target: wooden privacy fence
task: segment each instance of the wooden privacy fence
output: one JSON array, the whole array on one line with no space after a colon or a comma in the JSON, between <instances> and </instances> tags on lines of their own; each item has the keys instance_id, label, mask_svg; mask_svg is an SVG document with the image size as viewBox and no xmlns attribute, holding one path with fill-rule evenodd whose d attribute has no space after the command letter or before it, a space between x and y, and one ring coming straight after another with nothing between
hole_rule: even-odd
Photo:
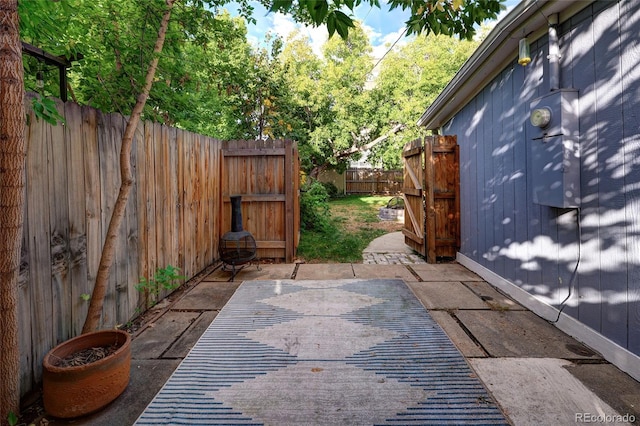
<instances>
[{"instance_id":1,"label":"wooden privacy fence","mask_svg":"<svg viewBox=\"0 0 640 426\"><path fill-rule=\"evenodd\" d=\"M435 263L439 257L454 257L460 246L459 154L456 136L429 136L422 140L416 140L407 144L403 149L404 175L405 223L403 229L406 244L427 258L428 263Z\"/></svg>"},{"instance_id":2,"label":"wooden privacy fence","mask_svg":"<svg viewBox=\"0 0 640 426\"><path fill-rule=\"evenodd\" d=\"M19 307L21 370L21 391L24 395L41 379L41 359L47 351L57 344L80 333L89 304L81 296L91 293L109 220L120 184L119 152L126 119L118 114L104 114L92 108L59 102L58 110L66 121L65 125L52 126L36 118L30 110L26 135L27 141L26 200L19 287ZM125 323L147 305L146 296L137 292L134 287L141 277L151 277L156 269L171 265L179 267L188 280L218 260L218 243L227 215L223 201L221 165L223 143L218 140L146 121L138 126L131 155L135 181L120 232L103 313L102 328L108 328ZM260 255L291 260L296 247L299 211L297 201L297 152L293 142L272 141L272 147L285 154L278 164L245 156L232 172L233 189L255 196L250 201L270 225L262 225L267 234L259 235L265 249ZM250 212L247 216L252 227L258 216ZM283 164L291 161L289 171ZM270 143L261 143L266 150ZM267 195L272 189L277 195Z\"/></svg>"},{"instance_id":3,"label":"wooden privacy fence","mask_svg":"<svg viewBox=\"0 0 640 426\"><path fill-rule=\"evenodd\" d=\"M350 169L345 172L346 188L345 192L348 194L396 194L402 192L403 182L403 170L391 170L359 169Z\"/></svg>"}]
</instances>

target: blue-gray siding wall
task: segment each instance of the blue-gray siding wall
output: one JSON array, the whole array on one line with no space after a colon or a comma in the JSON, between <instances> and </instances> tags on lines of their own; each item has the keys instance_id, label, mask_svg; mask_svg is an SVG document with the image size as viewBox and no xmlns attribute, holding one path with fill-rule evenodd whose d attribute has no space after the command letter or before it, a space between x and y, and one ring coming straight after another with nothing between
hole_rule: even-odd
<instances>
[{"instance_id":1,"label":"blue-gray siding wall","mask_svg":"<svg viewBox=\"0 0 640 426\"><path fill-rule=\"evenodd\" d=\"M514 62L489 84L445 126L444 134L457 134L460 147L461 175L461 229L463 254L550 304L559 307L568 295L571 283L574 290L563 311L634 353L640 354L640 0L597 2L559 26L561 61L561 88L577 88L579 92L581 187L580 231L577 210L540 206L532 202L532 178L528 148L530 130L527 125L530 100L549 92L547 63L548 41L546 36L531 45L533 62L525 68ZM576 277L573 272L580 257Z\"/></svg>"}]
</instances>

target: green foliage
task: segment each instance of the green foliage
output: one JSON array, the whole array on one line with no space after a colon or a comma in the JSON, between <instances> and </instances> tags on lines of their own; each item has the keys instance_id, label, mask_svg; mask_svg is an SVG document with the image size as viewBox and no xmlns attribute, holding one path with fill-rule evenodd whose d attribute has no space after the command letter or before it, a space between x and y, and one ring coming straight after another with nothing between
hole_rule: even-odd
<instances>
[{"instance_id":1,"label":"green foliage","mask_svg":"<svg viewBox=\"0 0 640 426\"><path fill-rule=\"evenodd\" d=\"M328 231L322 232L310 230L303 230L298 249L298 255L308 261L318 262L355 263L362 261L362 252L372 240L384 234L386 231L369 228L363 228L356 233L346 233L335 227L331 227Z\"/></svg>"},{"instance_id":2,"label":"green foliage","mask_svg":"<svg viewBox=\"0 0 640 426\"><path fill-rule=\"evenodd\" d=\"M143 292L147 291L155 296L159 295L162 290L173 290L180 286L180 280L187 278L179 274L180 269L171 265L169 265L164 268L158 268L155 273L153 278L149 279L145 277L141 277L139 283L135 285L136 290Z\"/></svg>"},{"instance_id":3,"label":"green foliage","mask_svg":"<svg viewBox=\"0 0 640 426\"><path fill-rule=\"evenodd\" d=\"M83 59L74 62L68 73L73 96L81 104L89 105L105 112L119 112L125 115L130 113L142 87L157 35L157 24L164 8L164 2L152 0L97 0L90 2L79 0L67 0L60 2L38 1L20 2L21 36L24 40L53 54L72 57L81 52ZM151 92L143 113L144 118L223 139L241 138L246 137L237 123L246 99L251 99L253 94L244 92L252 78L253 65L251 47L247 41L244 21L241 17L233 18L224 11L216 14L204 6L209 4L220 5L227 1L204 1L193 0L174 8L167 37ZM42 69L43 65L28 57L25 63L25 82L27 90L35 91L35 74ZM45 86L41 94L57 95L57 80L45 69Z\"/></svg>"},{"instance_id":4,"label":"green foliage","mask_svg":"<svg viewBox=\"0 0 640 426\"><path fill-rule=\"evenodd\" d=\"M328 203L329 199L329 195L324 185L317 181L313 180L301 190L300 203L301 227L308 230L325 231L331 228L329 207Z\"/></svg>"},{"instance_id":5,"label":"green foliage","mask_svg":"<svg viewBox=\"0 0 640 426\"><path fill-rule=\"evenodd\" d=\"M330 199L336 198L338 195L338 189L336 185L334 183L330 182L322 182L323 187L324 186L327 193Z\"/></svg>"},{"instance_id":6,"label":"green foliage","mask_svg":"<svg viewBox=\"0 0 640 426\"><path fill-rule=\"evenodd\" d=\"M446 36L422 35L414 38L404 46L390 52L380 64L380 71L374 88L371 92L371 96L377 106L377 117L384 131L396 123L405 123L405 129L374 147L369 157L372 161L382 163L386 169L402 168L401 154L403 146L408 142L424 135L424 129L416 125L421 115L434 100L477 47L480 41L455 40Z\"/></svg>"},{"instance_id":7,"label":"green foliage","mask_svg":"<svg viewBox=\"0 0 640 426\"><path fill-rule=\"evenodd\" d=\"M476 32L476 27L488 19L494 19L504 7L501 0L388 0L390 9L400 8L411 11L411 16L406 23L408 35L426 33L424 34L445 35L450 36L457 35L462 39L472 40Z\"/></svg>"},{"instance_id":8,"label":"green foliage","mask_svg":"<svg viewBox=\"0 0 640 426\"><path fill-rule=\"evenodd\" d=\"M398 8L411 11L411 16L406 23L408 34L429 34L458 35L462 38L472 39L475 34L475 27L488 19L494 19L504 7L501 0L388 0L389 11ZM352 19L339 10L344 8L353 11L354 7L364 4L380 7L380 0L296 0L260 0L272 11L292 14L299 22L305 22L318 26L325 22L331 36L336 30L341 37L346 38L353 23Z\"/></svg>"},{"instance_id":9,"label":"green foliage","mask_svg":"<svg viewBox=\"0 0 640 426\"><path fill-rule=\"evenodd\" d=\"M373 65L370 43L362 27L348 16L348 11L362 4L379 7L378 0L261 0L270 10L291 14L296 21L315 25L326 24L329 34L339 33L324 45L322 59L313 54L308 38L295 34L285 42L269 35L259 48L249 45L244 19L230 16L223 8L230 0L192 0L175 7L153 86L142 117L221 139L288 138L299 142L302 168L311 173L325 167L343 170L353 155L400 123L406 124L405 131L374 146L372 159L389 168L398 168L400 151L405 141L421 135L415 124L419 116L460 66L468 53L459 42L445 38L417 37L401 50L395 49L383 61L376 89L371 91L370 72ZM71 93L79 103L95 107L105 112L129 113L137 98L150 60L163 2L155 0L66 0L61 2L41 1L19 1L22 39L53 54L73 58L83 55L68 71ZM414 20L407 23L409 33L459 34L468 38L479 20L494 17L499 9L499 0L409 0L391 0L389 7L412 10ZM36 91L35 73L43 72L45 85L39 91L43 97L34 107L38 116L51 122L60 118L48 97L57 95L57 79L54 72L32 58L25 57L25 82L27 90ZM253 22L251 0L239 0L238 4L245 19Z\"/></svg>"},{"instance_id":10,"label":"green foliage","mask_svg":"<svg viewBox=\"0 0 640 426\"><path fill-rule=\"evenodd\" d=\"M91 297L91 295L87 293L84 293L80 295L80 297L81 299L86 302L90 301Z\"/></svg>"},{"instance_id":11,"label":"green foliage","mask_svg":"<svg viewBox=\"0 0 640 426\"><path fill-rule=\"evenodd\" d=\"M55 101L52 99L43 97L39 95L35 95L31 100L34 113L37 119L42 119L48 123L54 125L60 123L64 124L65 122L64 118L59 113L57 109Z\"/></svg>"},{"instance_id":12,"label":"green foliage","mask_svg":"<svg viewBox=\"0 0 640 426\"><path fill-rule=\"evenodd\" d=\"M373 228L370 224L378 222L377 213L379 207L385 205L389 197L355 196L347 196L329 202L330 210L335 213L330 216L328 226L320 230L314 230L303 229L298 249L298 255L307 261L316 262L361 262L363 251L372 240L386 233L385 230ZM354 229L346 230L345 226L350 222L360 224Z\"/></svg>"},{"instance_id":13,"label":"green foliage","mask_svg":"<svg viewBox=\"0 0 640 426\"><path fill-rule=\"evenodd\" d=\"M13 426L17 425L19 420L17 415L13 412L9 412L7 420L9 426Z\"/></svg>"},{"instance_id":14,"label":"green foliage","mask_svg":"<svg viewBox=\"0 0 640 426\"><path fill-rule=\"evenodd\" d=\"M375 131L375 105L371 101L366 85L369 72L373 65L370 43L362 27L357 23L346 39L331 38L323 47L323 59L318 58L312 53L308 39L295 34L288 40L282 55L287 80L292 92L291 98L292 110L298 119L291 121L298 124L297 130L307 136L298 140L301 146L300 151L303 156L303 168L312 174L314 169L326 165L337 169L344 168L351 154L345 153L353 147L359 147L369 142Z\"/></svg>"}]
</instances>

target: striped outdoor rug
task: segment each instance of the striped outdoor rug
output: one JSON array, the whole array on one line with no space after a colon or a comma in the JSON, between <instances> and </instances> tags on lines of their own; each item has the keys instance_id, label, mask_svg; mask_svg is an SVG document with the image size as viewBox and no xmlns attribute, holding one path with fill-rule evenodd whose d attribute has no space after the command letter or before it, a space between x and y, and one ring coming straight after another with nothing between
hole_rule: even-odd
<instances>
[{"instance_id":1,"label":"striped outdoor rug","mask_svg":"<svg viewBox=\"0 0 640 426\"><path fill-rule=\"evenodd\" d=\"M165 385L139 418L136 425L263 425L389 425L508 424L493 400L472 372L463 357L402 280L381 280L295 281L251 281L243 283Z\"/></svg>"}]
</instances>

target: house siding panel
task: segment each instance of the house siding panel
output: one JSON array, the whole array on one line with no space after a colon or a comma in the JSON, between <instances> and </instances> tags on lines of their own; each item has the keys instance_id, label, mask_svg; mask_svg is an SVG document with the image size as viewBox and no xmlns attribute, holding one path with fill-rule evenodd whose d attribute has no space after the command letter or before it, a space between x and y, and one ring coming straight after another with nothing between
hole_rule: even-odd
<instances>
[{"instance_id":1,"label":"house siding panel","mask_svg":"<svg viewBox=\"0 0 640 426\"><path fill-rule=\"evenodd\" d=\"M626 165L623 191L626 197L626 212L628 247L628 300L628 349L636 354L640 353L640 176L640 102L640 45L638 41L638 36L640 25L640 8L636 2L626 2L621 4L621 15L625 17L621 22L620 44L622 48L621 72L623 93L622 97L623 131L623 141L625 148L624 164Z\"/></svg>"},{"instance_id":2,"label":"house siding panel","mask_svg":"<svg viewBox=\"0 0 640 426\"><path fill-rule=\"evenodd\" d=\"M532 200L532 177L528 146L531 137L528 124L529 102L548 92L548 40L546 36L531 43L532 63L524 69L513 61L442 129L448 134L456 134L461 148L462 226L462 254L512 282L544 302L560 308L567 297L571 295L563 311L636 354L640 354L640 176L640 125L640 71L636 70L640 57L637 35L640 30L640 0L632 0L615 3L596 2L560 26L561 86L579 89L580 99L581 189L583 198L578 229L577 210L555 208L534 204Z\"/></svg>"},{"instance_id":3,"label":"house siding panel","mask_svg":"<svg viewBox=\"0 0 640 426\"><path fill-rule=\"evenodd\" d=\"M624 147L622 137L621 72L620 63L618 7L613 7L602 11L592 25L593 37L595 41L594 55L597 62L595 69L595 106L598 140L599 160L598 167L601 171L601 176L598 197L600 201L600 217L606 220L605 227L601 227L603 240L601 266L605 286L600 285L604 292L616 295L616 301L602 303L602 333L621 345L626 347L627 339L627 303L626 299L627 285L627 265L625 199L623 188L624 170Z\"/></svg>"},{"instance_id":4,"label":"house siding panel","mask_svg":"<svg viewBox=\"0 0 640 426\"><path fill-rule=\"evenodd\" d=\"M503 204L503 217L501 225L504 228L502 238L499 242L503 245L510 244L515 233L515 190L513 182L511 182L514 172L514 121L515 109L513 93L513 78L514 70L511 68L505 72L503 77L504 83L502 90L502 104L503 110L501 121L503 126L502 133L504 136L504 143L502 147L503 165L504 169L502 178L504 203ZM512 257L501 256L504 261L504 272L503 276L513 281L515 278L517 266L515 261Z\"/></svg>"},{"instance_id":5,"label":"house siding panel","mask_svg":"<svg viewBox=\"0 0 640 426\"><path fill-rule=\"evenodd\" d=\"M604 159L599 158L595 93L595 71L596 65L595 50L584 48L595 44L594 35L591 29L591 22L581 16L571 19L577 21L577 26L570 31L571 42L566 50L571 57L570 65L566 67L568 75L570 71L573 78L573 87L580 88L580 102L581 172L582 218L582 249L586 251L596 249L588 246L590 241L600 241L600 219L601 214L599 194L600 178L600 170L598 166ZM601 332L602 299L600 259L592 259L590 266L583 262L580 267L577 285L577 296L583 300L589 300L589 303L581 303L577 308L577 315L571 311L579 320L594 329Z\"/></svg>"}]
</instances>

